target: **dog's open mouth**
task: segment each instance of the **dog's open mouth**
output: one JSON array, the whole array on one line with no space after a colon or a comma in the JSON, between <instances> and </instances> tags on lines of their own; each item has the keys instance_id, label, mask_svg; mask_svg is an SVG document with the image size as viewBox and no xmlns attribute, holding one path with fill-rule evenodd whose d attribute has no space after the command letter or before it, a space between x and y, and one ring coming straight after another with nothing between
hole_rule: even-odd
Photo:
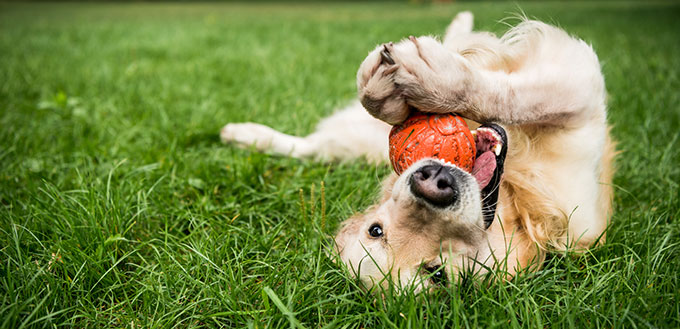
<instances>
[{"instance_id":1,"label":"dog's open mouth","mask_svg":"<svg viewBox=\"0 0 680 329\"><path fill-rule=\"evenodd\" d=\"M490 226L494 219L496 206L498 199L498 193L503 171L503 167L507 151L508 142L506 133L504 129L498 125L494 124L485 124L472 132L474 137L477 151L475 162L473 167L472 174L477 181L481 191L482 205L483 214L486 227Z\"/></svg>"},{"instance_id":2,"label":"dog's open mouth","mask_svg":"<svg viewBox=\"0 0 680 329\"><path fill-rule=\"evenodd\" d=\"M472 174L478 182L480 189L484 189L490 182L497 167L497 159L501 156L501 152L504 150L504 146L503 138L500 132L494 128L482 126L472 132L474 138L477 151L475 162L472 170Z\"/></svg>"}]
</instances>

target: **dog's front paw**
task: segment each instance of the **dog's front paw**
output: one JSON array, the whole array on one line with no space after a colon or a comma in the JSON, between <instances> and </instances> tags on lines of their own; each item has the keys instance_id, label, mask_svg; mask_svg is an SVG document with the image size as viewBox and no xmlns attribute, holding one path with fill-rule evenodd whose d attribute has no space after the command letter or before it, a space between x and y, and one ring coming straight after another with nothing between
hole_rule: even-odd
<instances>
[{"instance_id":1,"label":"dog's front paw","mask_svg":"<svg viewBox=\"0 0 680 329\"><path fill-rule=\"evenodd\" d=\"M381 45L371 52L363 62L360 67L357 76L357 82L359 98L365 109L372 115L377 118L390 124L397 124L403 122L407 117L409 113L409 109L407 104L400 91L395 84L393 74L398 67L391 59L385 57L387 47L392 45Z\"/></svg>"},{"instance_id":2,"label":"dog's front paw","mask_svg":"<svg viewBox=\"0 0 680 329\"><path fill-rule=\"evenodd\" d=\"M400 90L407 103L412 106L426 112L450 112L457 108L457 103L463 101L471 76L470 71L463 57L447 49L438 41L431 37L410 38L401 42L390 49L390 55L399 67L394 73L394 82Z\"/></svg>"},{"instance_id":3,"label":"dog's front paw","mask_svg":"<svg viewBox=\"0 0 680 329\"><path fill-rule=\"evenodd\" d=\"M390 43L380 46L369 55L361 66L358 77L359 94L363 105L373 115L389 123L402 122L409 113L409 105L426 112L452 112L460 108L465 98L471 77L470 70L462 56L447 49L438 41L430 37L410 38L397 44Z\"/></svg>"}]
</instances>

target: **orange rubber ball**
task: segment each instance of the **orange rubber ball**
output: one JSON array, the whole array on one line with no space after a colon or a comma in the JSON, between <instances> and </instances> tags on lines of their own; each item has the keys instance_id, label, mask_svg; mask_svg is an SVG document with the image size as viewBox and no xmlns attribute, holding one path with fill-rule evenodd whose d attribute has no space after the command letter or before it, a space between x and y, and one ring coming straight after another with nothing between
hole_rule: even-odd
<instances>
[{"instance_id":1,"label":"orange rubber ball","mask_svg":"<svg viewBox=\"0 0 680 329\"><path fill-rule=\"evenodd\" d=\"M468 172L472 172L476 151L475 143L471 132L466 123L461 117L450 114L428 114L417 112L409 117L402 124L394 126L391 130L389 138L389 154L391 163L394 170L399 175L411 165L421 159L431 157L447 161Z\"/></svg>"}]
</instances>

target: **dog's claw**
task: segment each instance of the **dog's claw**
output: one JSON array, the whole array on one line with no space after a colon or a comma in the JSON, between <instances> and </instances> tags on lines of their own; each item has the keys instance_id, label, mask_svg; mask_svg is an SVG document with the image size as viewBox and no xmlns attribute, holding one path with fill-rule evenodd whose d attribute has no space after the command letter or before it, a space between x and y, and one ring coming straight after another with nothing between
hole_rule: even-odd
<instances>
[{"instance_id":1,"label":"dog's claw","mask_svg":"<svg viewBox=\"0 0 680 329\"><path fill-rule=\"evenodd\" d=\"M388 50L387 45L385 45L380 53L382 60L383 63L386 63L394 66L395 62L390 55Z\"/></svg>"}]
</instances>

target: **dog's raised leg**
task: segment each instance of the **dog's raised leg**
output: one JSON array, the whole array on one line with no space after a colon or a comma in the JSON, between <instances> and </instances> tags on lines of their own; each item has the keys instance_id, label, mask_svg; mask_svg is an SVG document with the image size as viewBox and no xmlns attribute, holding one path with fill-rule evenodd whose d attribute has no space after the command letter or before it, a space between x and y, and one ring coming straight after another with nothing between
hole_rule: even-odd
<instances>
[{"instance_id":1,"label":"dog's raised leg","mask_svg":"<svg viewBox=\"0 0 680 329\"><path fill-rule=\"evenodd\" d=\"M390 43L380 46L366 57L360 68L358 75L359 98L372 115L392 124L401 122L407 117L410 106L431 112L446 113L455 112L479 122L496 122L520 125L530 124L545 125L577 126L593 117L604 124L604 110L605 90L598 60L591 47L579 40L572 38L563 31L540 22L526 21L514 28L501 39L483 33L455 34L447 35L448 44L443 44L431 37L412 37L396 44ZM385 53L392 57L389 62L384 61ZM458 25L455 19L451 26ZM461 42L452 44L454 39Z\"/></svg>"},{"instance_id":2,"label":"dog's raised leg","mask_svg":"<svg viewBox=\"0 0 680 329\"><path fill-rule=\"evenodd\" d=\"M464 11L457 14L452 21L448 27L447 27L443 42L444 45L453 44L459 43L459 38L463 37L468 34L472 32L473 26L473 19L474 17L472 13L468 11Z\"/></svg>"}]
</instances>

